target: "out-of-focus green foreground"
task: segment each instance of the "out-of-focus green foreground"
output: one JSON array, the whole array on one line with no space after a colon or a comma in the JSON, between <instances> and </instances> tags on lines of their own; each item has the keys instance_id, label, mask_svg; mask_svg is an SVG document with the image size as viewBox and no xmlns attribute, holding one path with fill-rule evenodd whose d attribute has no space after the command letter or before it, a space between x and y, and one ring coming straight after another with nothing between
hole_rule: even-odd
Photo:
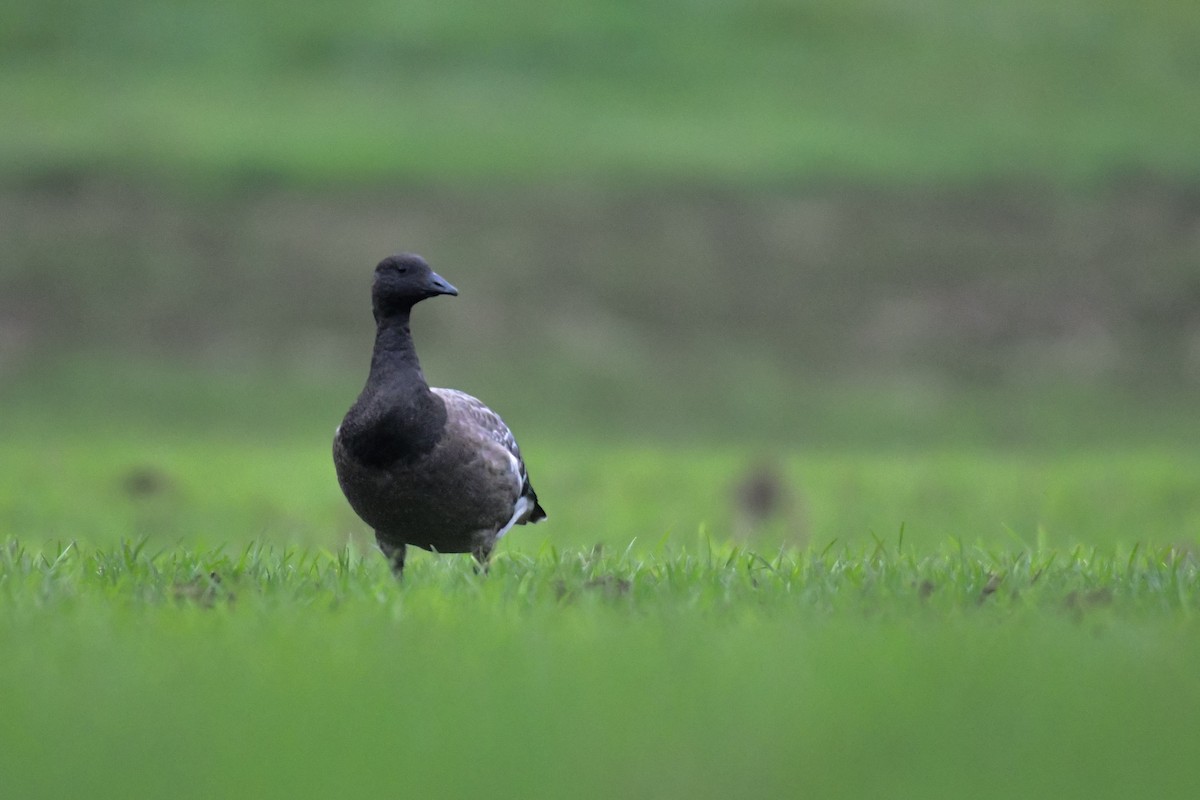
<instances>
[{"instance_id":1,"label":"out-of-focus green foreground","mask_svg":"<svg viewBox=\"0 0 1200 800\"><path fill-rule=\"evenodd\" d=\"M12 540L0 552L0 640L4 793L14 797L97 796L524 796L551 797L907 796L1186 797L1194 784L1194 717L1200 701L1192 666L1200 653L1200 585L1193 556L1171 550L990 552L969 547L915 555L899 541L853 551L763 556L726 546L597 553L572 549L504 553L485 578L458 559L417 559L404 585L395 584L378 557L260 548L213 551L137 547L34 549Z\"/></svg>"}]
</instances>

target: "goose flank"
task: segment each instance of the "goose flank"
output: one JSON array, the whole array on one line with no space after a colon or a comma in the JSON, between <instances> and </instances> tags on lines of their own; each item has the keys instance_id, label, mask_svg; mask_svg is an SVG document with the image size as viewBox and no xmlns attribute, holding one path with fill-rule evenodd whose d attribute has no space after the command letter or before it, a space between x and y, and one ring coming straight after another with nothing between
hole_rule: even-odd
<instances>
[{"instance_id":1,"label":"goose flank","mask_svg":"<svg viewBox=\"0 0 1200 800\"><path fill-rule=\"evenodd\" d=\"M375 532L378 545L399 577L403 572L407 545L442 553L470 553L485 567L497 540L516 524L534 523L546 517L533 488L514 436L499 416L476 398L454 389L430 388L422 371L409 329L412 306L430 297L459 294L417 254L399 254L383 259L375 269L371 298L377 333L365 387L335 433L333 455L339 484L351 507Z\"/></svg>"}]
</instances>

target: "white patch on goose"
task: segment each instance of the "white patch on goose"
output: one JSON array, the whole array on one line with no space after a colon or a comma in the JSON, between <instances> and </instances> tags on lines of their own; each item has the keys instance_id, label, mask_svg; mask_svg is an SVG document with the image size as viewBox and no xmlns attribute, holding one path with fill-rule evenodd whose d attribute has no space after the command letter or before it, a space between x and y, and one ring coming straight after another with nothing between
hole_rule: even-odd
<instances>
[{"instance_id":1,"label":"white patch on goose","mask_svg":"<svg viewBox=\"0 0 1200 800\"><path fill-rule=\"evenodd\" d=\"M521 495L517 500L514 509L514 513L510 519L496 534L496 539L500 539L532 509L530 498Z\"/></svg>"},{"instance_id":2,"label":"white patch on goose","mask_svg":"<svg viewBox=\"0 0 1200 800\"><path fill-rule=\"evenodd\" d=\"M513 475L515 481L518 494L520 493L525 481L525 477L521 462L511 450L506 450L509 461L510 469Z\"/></svg>"}]
</instances>

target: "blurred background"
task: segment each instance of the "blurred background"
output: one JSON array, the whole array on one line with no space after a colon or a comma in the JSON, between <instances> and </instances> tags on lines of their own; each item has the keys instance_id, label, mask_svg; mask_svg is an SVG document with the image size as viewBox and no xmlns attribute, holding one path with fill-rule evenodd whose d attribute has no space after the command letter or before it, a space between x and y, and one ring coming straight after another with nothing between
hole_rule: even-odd
<instances>
[{"instance_id":1,"label":"blurred background","mask_svg":"<svg viewBox=\"0 0 1200 800\"><path fill-rule=\"evenodd\" d=\"M0 424L13 439L98 431L159 442L193 434L244 442L296 437L325 469L325 440L363 382L372 335L368 293L373 264L395 250L421 252L462 294L418 309L414 333L430 380L484 396L527 441L635 441L651 447L726 447L771 458L794 451L908 453L924 447L1020 450L1119 445L1174 447L1196 443L1200 352L1200 6L1185 0L787 0L628 2L314 3L202 0L5 0L0 50ZM134 494L162 479L145 450L127 456Z\"/></svg>"}]
</instances>

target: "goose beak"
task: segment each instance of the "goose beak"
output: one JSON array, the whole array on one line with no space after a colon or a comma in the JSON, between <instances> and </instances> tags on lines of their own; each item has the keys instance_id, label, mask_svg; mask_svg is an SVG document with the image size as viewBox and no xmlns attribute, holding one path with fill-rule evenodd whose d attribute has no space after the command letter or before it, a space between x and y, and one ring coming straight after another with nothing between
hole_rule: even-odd
<instances>
[{"instance_id":1,"label":"goose beak","mask_svg":"<svg viewBox=\"0 0 1200 800\"><path fill-rule=\"evenodd\" d=\"M428 291L433 295L443 295L458 296L458 290L446 280L436 273L431 273L429 277L429 282Z\"/></svg>"}]
</instances>

